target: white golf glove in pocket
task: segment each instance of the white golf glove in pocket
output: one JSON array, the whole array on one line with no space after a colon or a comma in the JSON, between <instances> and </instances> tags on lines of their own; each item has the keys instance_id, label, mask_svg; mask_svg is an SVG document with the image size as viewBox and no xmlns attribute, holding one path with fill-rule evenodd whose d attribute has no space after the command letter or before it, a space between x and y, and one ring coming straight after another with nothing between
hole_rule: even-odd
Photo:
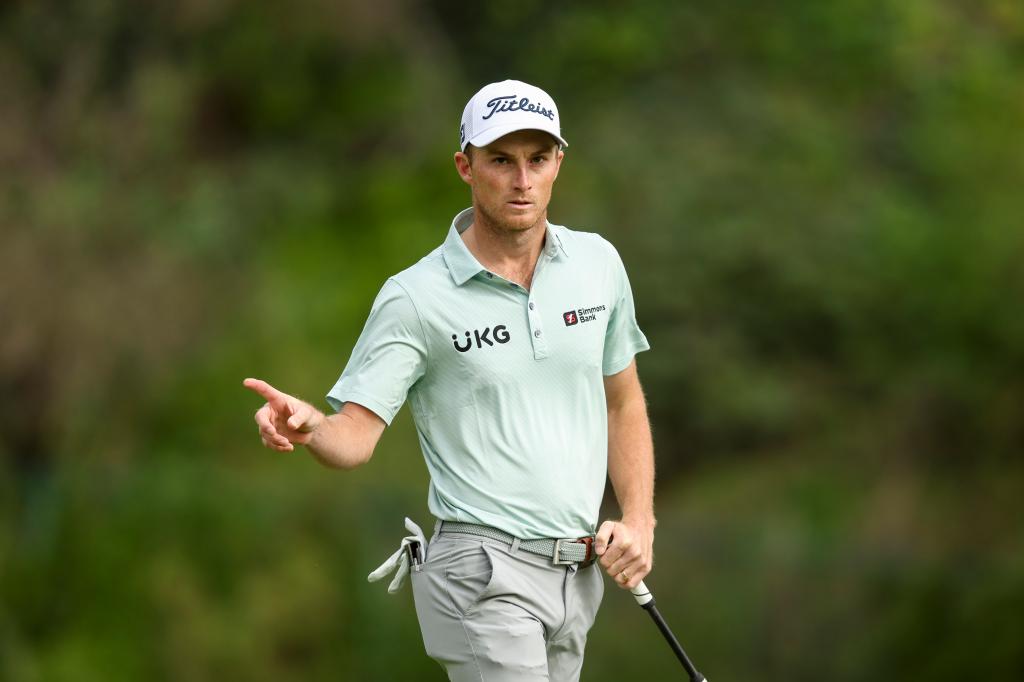
<instances>
[{"instance_id":1,"label":"white golf glove in pocket","mask_svg":"<svg viewBox=\"0 0 1024 682\"><path fill-rule=\"evenodd\" d=\"M427 542L424 534L418 525L406 516L405 521L405 528L414 535L404 537L398 550L391 555L384 563L368 575L368 582L375 582L380 580L397 569L395 576L388 588L388 593L395 593L400 589L410 570L409 544L418 543L421 561L425 561Z\"/></svg>"}]
</instances>

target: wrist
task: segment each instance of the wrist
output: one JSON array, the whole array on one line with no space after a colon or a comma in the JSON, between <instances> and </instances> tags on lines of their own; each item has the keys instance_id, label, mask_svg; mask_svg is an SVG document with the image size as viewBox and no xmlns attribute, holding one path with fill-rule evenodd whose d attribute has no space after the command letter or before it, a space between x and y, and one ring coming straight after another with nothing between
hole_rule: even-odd
<instances>
[{"instance_id":1,"label":"wrist","mask_svg":"<svg viewBox=\"0 0 1024 682\"><path fill-rule=\"evenodd\" d=\"M311 433L315 433L323 424L327 417L320 411L314 407L310 406L313 412L313 415L307 424L308 432Z\"/></svg>"},{"instance_id":2,"label":"wrist","mask_svg":"<svg viewBox=\"0 0 1024 682\"><path fill-rule=\"evenodd\" d=\"M307 421L302 430L306 437L304 444L309 447L318 447L324 436L324 429L322 428L327 419L325 415L319 411L315 411L311 417Z\"/></svg>"},{"instance_id":3,"label":"wrist","mask_svg":"<svg viewBox=\"0 0 1024 682\"><path fill-rule=\"evenodd\" d=\"M644 511L642 512L632 512L624 513L621 519L621 523L634 527L641 527L649 529L653 529L658 524L654 516L653 511Z\"/></svg>"}]
</instances>

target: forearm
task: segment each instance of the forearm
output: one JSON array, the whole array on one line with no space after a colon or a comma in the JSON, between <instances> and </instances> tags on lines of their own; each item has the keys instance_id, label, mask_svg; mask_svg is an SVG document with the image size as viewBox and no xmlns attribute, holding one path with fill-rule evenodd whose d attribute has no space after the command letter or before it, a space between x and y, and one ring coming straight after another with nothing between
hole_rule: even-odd
<instances>
[{"instance_id":1,"label":"forearm","mask_svg":"<svg viewBox=\"0 0 1024 682\"><path fill-rule=\"evenodd\" d=\"M652 527L656 524L653 507L654 477L654 461L652 436L643 393L638 390L633 396L608 410L608 472L624 519Z\"/></svg>"},{"instance_id":2,"label":"forearm","mask_svg":"<svg viewBox=\"0 0 1024 682\"><path fill-rule=\"evenodd\" d=\"M379 434L369 433L365 428L361 428L352 416L343 412L325 417L313 433L312 439L305 446L321 464L330 468L351 469L367 462L372 455Z\"/></svg>"}]
</instances>

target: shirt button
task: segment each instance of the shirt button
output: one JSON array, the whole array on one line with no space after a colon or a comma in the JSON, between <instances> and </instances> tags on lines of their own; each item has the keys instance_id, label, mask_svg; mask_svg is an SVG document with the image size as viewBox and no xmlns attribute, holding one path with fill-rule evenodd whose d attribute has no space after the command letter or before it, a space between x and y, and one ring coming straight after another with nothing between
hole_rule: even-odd
<instances>
[{"instance_id":1,"label":"shirt button","mask_svg":"<svg viewBox=\"0 0 1024 682\"><path fill-rule=\"evenodd\" d=\"M535 330L534 332L534 336L536 337L540 337L541 335L541 330Z\"/></svg>"},{"instance_id":2,"label":"shirt button","mask_svg":"<svg viewBox=\"0 0 1024 682\"><path fill-rule=\"evenodd\" d=\"M535 306L534 302L530 302L529 305L529 309L532 310L536 307Z\"/></svg>"}]
</instances>

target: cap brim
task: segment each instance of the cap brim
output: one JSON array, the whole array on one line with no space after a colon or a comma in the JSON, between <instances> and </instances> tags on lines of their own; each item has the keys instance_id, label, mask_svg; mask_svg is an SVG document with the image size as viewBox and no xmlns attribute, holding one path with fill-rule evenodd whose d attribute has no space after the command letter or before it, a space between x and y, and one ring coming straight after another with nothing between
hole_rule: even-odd
<instances>
[{"instance_id":1,"label":"cap brim","mask_svg":"<svg viewBox=\"0 0 1024 682\"><path fill-rule=\"evenodd\" d=\"M522 130L536 130L547 133L556 139L561 147L567 147L568 143L560 136L549 130L543 128L518 125L513 124L506 126L495 126L487 129L471 139L467 141L466 145L471 144L476 147L483 147L508 134Z\"/></svg>"}]
</instances>

